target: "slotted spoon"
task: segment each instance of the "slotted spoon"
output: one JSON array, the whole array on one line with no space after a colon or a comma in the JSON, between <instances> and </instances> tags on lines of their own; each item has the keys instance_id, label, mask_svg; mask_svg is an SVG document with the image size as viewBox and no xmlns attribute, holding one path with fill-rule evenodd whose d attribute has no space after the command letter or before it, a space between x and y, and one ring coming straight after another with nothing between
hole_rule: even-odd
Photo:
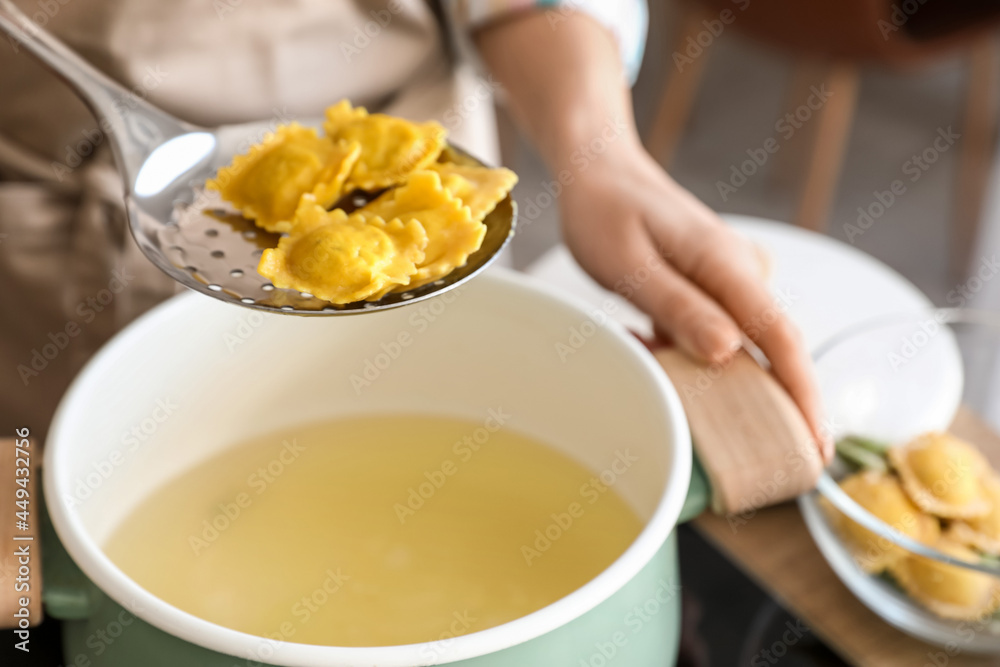
<instances>
[{"instance_id":1,"label":"slotted spoon","mask_svg":"<svg viewBox=\"0 0 1000 667\"><path fill-rule=\"evenodd\" d=\"M261 310L300 315L335 315L371 312L417 302L460 285L486 268L507 244L516 226L516 206L508 195L485 219L487 230L482 246L468 258L468 262L438 281L409 291L388 294L377 301L335 305L303 292L277 288L255 271L263 248L276 246L278 237L258 228L203 188L205 180L274 128L275 121L209 128L198 127L175 118L138 97L87 63L59 40L33 22L9 0L0 0L0 30L64 79L95 114L109 140L124 186L124 194L131 233L144 254L165 273L189 288L227 302ZM454 146L458 160L470 164L482 164ZM344 203L348 208L365 203L361 198Z\"/></svg>"}]
</instances>

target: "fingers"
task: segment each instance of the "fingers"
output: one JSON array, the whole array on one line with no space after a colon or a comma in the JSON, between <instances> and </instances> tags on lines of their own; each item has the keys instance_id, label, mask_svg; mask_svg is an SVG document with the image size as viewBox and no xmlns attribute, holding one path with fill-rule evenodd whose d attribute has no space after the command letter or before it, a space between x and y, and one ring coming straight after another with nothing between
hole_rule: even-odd
<instances>
[{"instance_id":1,"label":"fingers","mask_svg":"<svg viewBox=\"0 0 1000 667\"><path fill-rule=\"evenodd\" d=\"M688 277L718 301L746 334L761 350L770 362L772 370L798 405L810 426L825 461L829 462L833 455L833 442L822 426L823 415L820 397L813 374L811 358L799 331L774 300L767 287L760 278L759 262L756 256L737 256L743 249L728 229L721 232L717 230L704 234L704 241L713 251L699 252L686 267Z\"/></svg>"},{"instance_id":2,"label":"fingers","mask_svg":"<svg viewBox=\"0 0 1000 667\"><path fill-rule=\"evenodd\" d=\"M770 362L773 372L799 407L810 427L824 461L829 462L833 456L833 442L823 427L823 413L819 393L813 376L811 359L797 329L775 302L763 279L760 255L753 245L736 235L697 200L691 202L693 223L685 225L653 225L650 230L664 247L672 250L671 261L681 274L710 298L715 299L739 329L758 346Z\"/></svg>"},{"instance_id":3,"label":"fingers","mask_svg":"<svg viewBox=\"0 0 1000 667\"><path fill-rule=\"evenodd\" d=\"M770 278L772 271L772 266L771 257L767 250L759 244L751 243L753 250L758 261L761 278L765 280Z\"/></svg>"},{"instance_id":4,"label":"fingers","mask_svg":"<svg viewBox=\"0 0 1000 667\"><path fill-rule=\"evenodd\" d=\"M793 323L785 315L779 315L772 326L758 336L755 342L768 358L774 375L780 380L800 408L812 431L825 463L829 463L834 455L834 443L823 424L824 417L821 399L813 373L812 361L800 333Z\"/></svg>"},{"instance_id":5,"label":"fingers","mask_svg":"<svg viewBox=\"0 0 1000 667\"><path fill-rule=\"evenodd\" d=\"M624 256L626 267L636 267L631 270L632 280L621 281L616 289L652 317L655 330L659 336L669 336L682 349L693 357L710 362L725 362L741 346L742 338L740 329L720 305L663 260L651 237L644 230L627 238ZM646 279L636 280L641 275Z\"/></svg>"},{"instance_id":6,"label":"fingers","mask_svg":"<svg viewBox=\"0 0 1000 667\"><path fill-rule=\"evenodd\" d=\"M562 212L567 244L584 267L606 287L627 298L652 317L656 332L668 334L679 347L694 357L711 362L726 362L741 345L744 333L757 344L810 425L825 460L832 457L832 444L823 434L820 399L812 377L811 360L795 328L773 301L763 279L762 262L752 245L731 232L711 210L669 179L663 180L662 170L653 164L653 188L639 179L635 188L629 179L608 190L601 190L620 176L615 173L602 173L600 178L589 178L585 197L566 197ZM622 212L619 200L624 196L635 207Z\"/></svg>"}]
</instances>

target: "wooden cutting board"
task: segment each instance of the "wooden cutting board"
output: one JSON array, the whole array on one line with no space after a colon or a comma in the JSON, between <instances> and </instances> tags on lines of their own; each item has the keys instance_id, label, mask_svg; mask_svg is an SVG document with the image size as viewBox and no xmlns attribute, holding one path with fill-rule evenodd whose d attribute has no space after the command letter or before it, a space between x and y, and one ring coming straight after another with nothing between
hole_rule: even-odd
<instances>
[{"instance_id":1,"label":"wooden cutting board","mask_svg":"<svg viewBox=\"0 0 1000 667\"><path fill-rule=\"evenodd\" d=\"M981 656L962 651L960 645L947 649L923 643L890 626L860 602L844 585L829 566L811 538L795 503L786 503L732 520L706 512L694 521L695 527L725 555L789 610L801 618L813 632L850 663L862 667L971 667L1000 666L1000 656ZM970 411L963 409L950 430L957 435L976 443L996 466L1000 460L1000 437Z\"/></svg>"}]
</instances>

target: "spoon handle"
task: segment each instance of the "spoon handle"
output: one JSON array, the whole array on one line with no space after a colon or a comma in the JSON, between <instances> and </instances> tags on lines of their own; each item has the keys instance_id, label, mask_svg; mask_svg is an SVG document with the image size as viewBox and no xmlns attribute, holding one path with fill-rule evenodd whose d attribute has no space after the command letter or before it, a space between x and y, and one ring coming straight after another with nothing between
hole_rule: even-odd
<instances>
[{"instance_id":1,"label":"spoon handle","mask_svg":"<svg viewBox=\"0 0 1000 667\"><path fill-rule=\"evenodd\" d=\"M33 21L9 0L0 0L0 31L8 36L16 51L22 47L64 80L87 105L97 118L101 129L109 139L115 158L128 186L134 182L140 167L155 147L172 137L195 129L145 101L140 95L143 91L135 92L128 90L89 64L57 38Z\"/></svg>"}]
</instances>

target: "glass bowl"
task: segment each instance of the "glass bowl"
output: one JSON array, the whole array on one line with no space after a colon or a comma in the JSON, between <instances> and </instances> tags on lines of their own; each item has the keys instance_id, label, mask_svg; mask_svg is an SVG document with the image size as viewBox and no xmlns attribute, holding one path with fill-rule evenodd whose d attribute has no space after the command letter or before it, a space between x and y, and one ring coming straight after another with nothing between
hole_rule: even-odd
<instances>
[{"instance_id":1,"label":"glass bowl","mask_svg":"<svg viewBox=\"0 0 1000 667\"><path fill-rule=\"evenodd\" d=\"M827 411L828 427L837 440L851 435L891 444L902 444L927 431L950 431L975 445L998 471L1000 462L1000 314L984 311L941 309L885 316L851 327L819 347L814 354L817 378ZM816 490L798 499L806 525L825 558L847 587L869 608L893 626L924 641L959 651L1000 654L1000 614L964 621L944 619L921 606L886 577L866 573L857 564L819 504L821 498L879 537L912 553L966 568L1000 575L1000 562L966 563L909 538L869 513L841 490L836 481L853 470L840 455L821 477Z\"/></svg>"}]
</instances>

